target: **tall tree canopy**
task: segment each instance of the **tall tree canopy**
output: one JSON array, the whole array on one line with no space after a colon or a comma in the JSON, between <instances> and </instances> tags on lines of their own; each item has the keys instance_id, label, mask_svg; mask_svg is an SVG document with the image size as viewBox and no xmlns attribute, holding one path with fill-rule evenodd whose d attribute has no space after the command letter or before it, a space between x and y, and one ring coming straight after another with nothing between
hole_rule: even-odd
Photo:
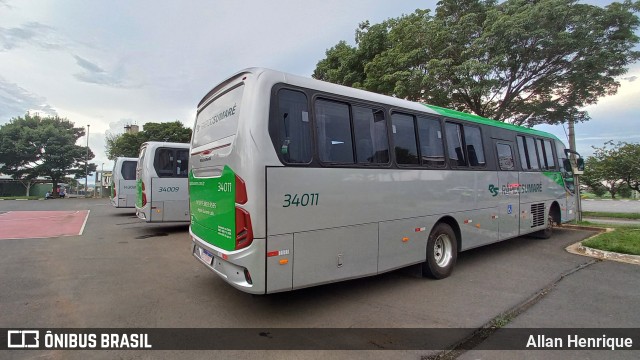
<instances>
[{"instance_id":1,"label":"tall tree canopy","mask_svg":"<svg viewBox=\"0 0 640 360\"><path fill-rule=\"evenodd\" d=\"M85 176L85 161L87 157L87 147L76 145L77 140L86 134L83 127L76 128L73 123L66 119L55 116L42 117L37 114L27 113L24 117L12 118L9 123L0 126L0 172L11 176L15 179L24 180L31 180L41 176L51 179L54 189L68 176L74 176L79 179ZM96 164L88 164L88 171L93 172L96 168ZM94 159L94 153L88 150L88 160Z\"/></svg>"},{"instance_id":2,"label":"tall tree canopy","mask_svg":"<svg viewBox=\"0 0 640 360\"><path fill-rule=\"evenodd\" d=\"M595 189L599 186L604 186L610 193L613 199L622 188L627 188L640 191L640 144L621 142L615 144L611 141L607 141L602 147L594 147L594 155L587 158L585 165L585 173L581 176L581 180L588 186Z\"/></svg>"},{"instance_id":3,"label":"tall tree canopy","mask_svg":"<svg viewBox=\"0 0 640 360\"><path fill-rule=\"evenodd\" d=\"M139 152L140 147L144 142L151 141L159 141L185 143L190 143L192 129L186 127L178 120L173 122L159 123L147 123L143 126L143 130L137 133L111 134L107 134L106 139L106 150L107 156L111 161L119 157L137 157Z\"/></svg>"},{"instance_id":4,"label":"tall tree canopy","mask_svg":"<svg viewBox=\"0 0 640 360\"><path fill-rule=\"evenodd\" d=\"M640 39L634 33L640 23L636 14L640 9L640 1L615 2L603 8L570 0L509 0L499 3L495 0L441 0L432 16L429 10L417 10L413 13L372 25L365 20L356 31L355 47L343 41L326 51L326 58L319 61L313 74L314 78L408 99L456 109L499 120L529 126L542 123L557 124L572 118L577 121L589 120L589 114L580 108L595 103L600 97L615 94L620 84L617 78L627 72L627 66L640 58L640 52L632 50Z\"/></svg>"}]
</instances>

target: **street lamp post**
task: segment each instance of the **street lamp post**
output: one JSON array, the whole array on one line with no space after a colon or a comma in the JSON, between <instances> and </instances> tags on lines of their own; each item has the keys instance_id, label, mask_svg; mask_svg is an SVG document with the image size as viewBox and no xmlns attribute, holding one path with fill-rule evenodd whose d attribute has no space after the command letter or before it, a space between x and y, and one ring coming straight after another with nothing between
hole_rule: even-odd
<instances>
[{"instance_id":1,"label":"street lamp post","mask_svg":"<svg viewBox=\"0 0 640 360\"><path fill-rule=\"evenodd\" d=\"M87 197L88 189L88 166L89 146L89 134L90 126L88 123L87 128L86 154L85 161L85 185L84 192L85 198Z\"/></svg>"}]
</instances>

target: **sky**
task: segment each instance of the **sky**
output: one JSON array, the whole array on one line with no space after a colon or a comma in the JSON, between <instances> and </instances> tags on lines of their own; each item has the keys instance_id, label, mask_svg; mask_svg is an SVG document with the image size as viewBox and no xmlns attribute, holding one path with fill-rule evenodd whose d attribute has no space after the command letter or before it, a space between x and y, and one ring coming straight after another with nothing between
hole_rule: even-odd
<instances>
[{"instance_id":1,"label":"sky","mask_svg":"<svg viewBox=\"0 0 640 360\"><path fill-rule=\"evenodd\" d=\"M271 68L310 78L318 61L324 58L326 50L343 40L353 45L355 30L360 22L367 20L373 23L411 13L418 8L435 9L436 1L328 0L316 2L290 0L248 1L217 0L171 1L167 0L109 1L62 0L51 1L30 0L0 0L0 125L29 111L64 117L75 123L77 127L90 125L89 146L96 155L92 161L98 168L111 169L113 163L105 155L105 135L123 133L125 125L179 120L189 127L193 126L197 103L215 85L241 69L254 66ZM577 151L587 155L593 152L591 146L602 146L606 140L640 142L638 121L640 110L640 64L636 63L622 79L618 93L586 108L593 119L576 125ZM538 129L551 132L566 142L566 130L561 126L537 126ZM611 1L587 1L602 6ZM87 137L78 139L78 145L86 145Z\"/></svg>"}]
</instances>

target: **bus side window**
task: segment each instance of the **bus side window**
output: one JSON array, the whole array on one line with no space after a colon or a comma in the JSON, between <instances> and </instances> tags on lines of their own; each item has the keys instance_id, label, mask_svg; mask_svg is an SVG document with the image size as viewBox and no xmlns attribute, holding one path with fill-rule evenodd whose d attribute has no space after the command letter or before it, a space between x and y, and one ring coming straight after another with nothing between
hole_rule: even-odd
<instances>
[{"instance_id":1,"label":"bus side window","mask_svg":"<svg viewBox=\"0 0 640 360\"><path fill-rule=\"evenodd\" d=\"M507 144L497 143L496 145L498 160L499 165L501 170L514 170L515 166L514 165L514 161L511 146Z\"/></svg>"},{"instance_id":2,"label":"bus side window","mask_svg":"<svg viewBox=\"0 0 640 360\"><path fill-rule=\"evenodd\" d=\"M552 145L550 140L545 139L544 142L544 146L545 154L547 165L549 170L554 170L557 168L556 167L553 154Z\"/></svg>"},{"instance_id":3,"label":"bus side window","mask_svg":"<svg viewBox=\"0 0 640 360\"><path fill-rule=\"evenodd\" d=\"M460 167L467 166L467 160L465 159L464 152L462 146L462 134L461 125L447 122L445 125L445 128L450 165L454 167Z\"/></svg>"},{"instance_id":4,"label":"bus side window","mask_svg":"<svg viewBox=\"0 0 640 360\"><path fill-rule=\"evenodd\" d=\"M541 139L535 139L535 142L540 162L541 169L545 170L549 169L549 166L548 166L546 157L544 153L543 144L543 140Z\"/></svg>"},{"instance_id":5,"label":"bus side window","mask_svg":"<svg viewBox=\"0 0 640 360\"><path fill-rule=\"evenodd\" d=\"M413 116L397 113L392 114L392 130L395 148L395 155L397 163L401 165L416 165L420 164L420 160L418 157L414 120Z\"/></svg>"},{"instance_id":6,"label":"bus side window","mask_svg":"<svg viewBox=\"0 0 640 360\"><path fill-rule=\"evenodd\" d=\"M465 140L470 166L477 167L486 165L484 154L483 145L480 128L473 126L463 125Z\"/></svg>"},{"instance_id":7,"label":"bus side window","mask_svg":"<svg viewBox=\"0 0 640 360\"><path fill-rule=\"evenodd\" d=\"M445 159L441 125L439 119L423 116L419 116L417 119L418 131L421 150L422 165L430 167L436 167L440 168L446 166Z\"/></svg>"},{"instance_id":8,"label":"bus side window","mask_svg":"<svg viewBox=\"0 0 640 360\"><path fill-rule=\"evenodd\" d=\"M541 169L540 168L540 167L536 150L535 140L531 137L527 137L525 138L526 142L526 146L528 157L530 161L530 169L537 170Z\"/></svg>"},{"instance_id":9,"label":"bus side window","mask_svg":"<svg viewBox=\"0 0 640 360\"><path fill-rule=\"evenodd\" d=\"M312 157L312 141L307 98L305 94L301 92L286 89L278 90L278 105L279 109L277 118L272 120L277 131L277 138L276 144L279 148L275 149L280 153L284 162L294 164L305 164L310 162Z\"/></svg>"},{"instance_id":10,"label":"bus side window","mask_svg":"<svg viewBox=\"0 0 640 360\"><path fill-rule=\"evenodd\" d=\"M385 164L389 162L389 146L387 134L387 127L383 111L357 106L352 107L354 130L354 135L356 143L356 151L357 163L362 164Z\"/></svg>"},{"instance_id":11,"label":"bus side window","mask_svg":"<svg viewBox=\"0 0 640 360\"><path fill-rule=\"evenodd\" d=\"M529 158L528 158L524 141L524 137L522 136L517 136L518 149L519 149L520 162L522 166L522 170L526 170L531 169Z\"/></svg>"},{"instance_id":12,"label":"bus side window","mask_svg":"<svg viewBox=\"0 0 640 360\"><path fill-rule=\"evenodd\" d=\"M343 103L325 100L317 100L315 103L315 118L317 129L319 158L322 162L344 164L354 164L354 159L350 119L349 112L349 106Z\"/></svg>"}]
</instances>

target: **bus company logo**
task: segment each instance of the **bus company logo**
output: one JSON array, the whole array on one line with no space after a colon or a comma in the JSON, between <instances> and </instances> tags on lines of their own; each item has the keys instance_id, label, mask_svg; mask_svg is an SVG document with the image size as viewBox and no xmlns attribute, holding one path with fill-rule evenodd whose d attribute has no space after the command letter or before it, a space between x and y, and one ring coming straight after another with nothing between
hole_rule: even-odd
<instances>
[{"instance_id":1,"label":"bus company logo","mask_svg":"<svg viewBox=\"0 0 640 360\"><path fill-rule=\"evenodd\" d=\"M7 347L15 349L16 348L39 348L39 335L40 335L38 330L8 330L7 335Z\"/></svg>"},{"instance_id":2,"label":"bus company logo","mask_svg":"<svg viewBox=\"0 0 640 360\"><path fill-rule=\"evenodd\" d=\"M488 188L488 189L492 194L493 197L497 196L499 192L499 188L495 186L492 184L490 184Z\"/></svg>"}]
</instances>

